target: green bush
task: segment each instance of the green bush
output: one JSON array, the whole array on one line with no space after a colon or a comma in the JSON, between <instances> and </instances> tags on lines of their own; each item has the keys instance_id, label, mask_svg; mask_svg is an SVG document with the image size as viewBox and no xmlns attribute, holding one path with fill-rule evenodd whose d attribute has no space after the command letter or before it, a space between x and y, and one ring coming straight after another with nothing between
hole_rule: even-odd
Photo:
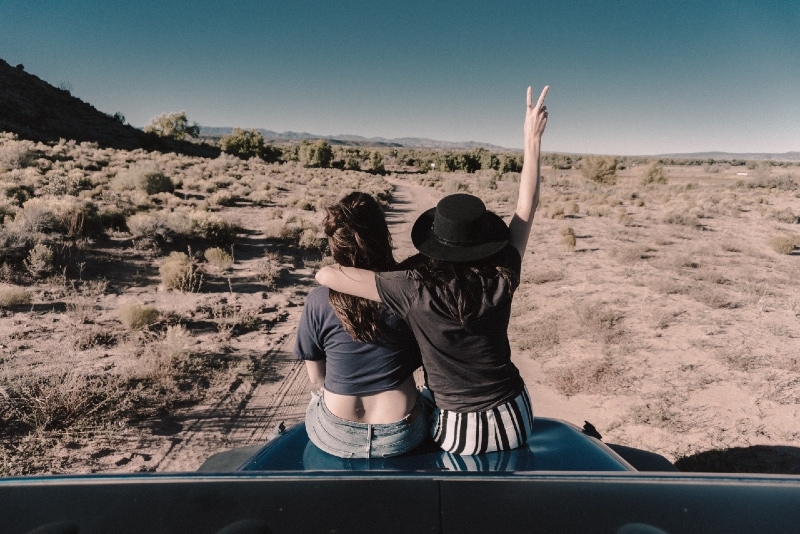
<instances>
[{"instance_id":1,"label":"green bush","mask_svg":"<svg viewBox=\"0 0 800 534\"><path fill-rule=\"evenodd\" d=\"M298 157L301 164L305 167L329 168L333 159L333 152L331 147L325 140L318 140L314 142L304 141L298 146Z\"/></svg>"},{"instance_id":2,"label":"green bush","mask_svg":"<svg viewBox=\"0 0 800 534\"><path fill-rule=\"evenodd\" d=\"M200 128L197 123L189 124L185 110L180 112L166 113L155 118L145 127L144 131L148 133L152 133L160 137L165 137L182 140L187 136L195 138L199 137Z\"/></svg>"},{"instance_id":3,"label":"green bush","mask_svg":"<svg viewBox=\"0 0 800 534\"><path fill-rule=\"evenodd\" d=\"M254 129L247 130L235 128L231 135L223 136L220 142L223 152L234 155L242 159L249 159L255 157L261 157L264 149L264 139L262 134L258 131Z\"/></svg>"}]
</instances>

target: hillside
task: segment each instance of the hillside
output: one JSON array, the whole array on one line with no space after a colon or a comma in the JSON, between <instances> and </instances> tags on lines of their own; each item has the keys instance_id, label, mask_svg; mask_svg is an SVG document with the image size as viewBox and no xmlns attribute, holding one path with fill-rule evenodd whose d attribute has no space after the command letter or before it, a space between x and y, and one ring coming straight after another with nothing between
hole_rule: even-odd
<instances>
[{"instance_id":1,"label":"hillside","mask_svg":"<svg viewBox=\"0 0 800 534\"><path fill-rule=\"evenodd\" d=\"M22 139L45 142L56 142L61 138L79 141L92 141L103 147L132 150L138 148L212 157L219 154L219 149L210 146L153 137L101 111L73 96L68 91L54 87L36 76L25 72L23 66L13 67L0 58L0 131L14 132Z\"/></svg>"}]
</instances>

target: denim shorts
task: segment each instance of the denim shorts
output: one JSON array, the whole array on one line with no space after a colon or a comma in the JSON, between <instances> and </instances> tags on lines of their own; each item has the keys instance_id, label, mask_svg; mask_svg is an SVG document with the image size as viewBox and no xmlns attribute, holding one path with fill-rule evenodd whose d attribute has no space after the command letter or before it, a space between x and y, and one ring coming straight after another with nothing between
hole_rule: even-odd
<instances>
[{"instance_id":1,"label":"denim shorts","mask_svg":"<svg viewBox=\"0 0 800 534\"><path fill-rule=\"evenodd\" d=\"M370 424L348 421L335 416L326 407L322 396L316 392L312 392L312 399L307 410L305 420L308 437L318 448L329 454L343 458L378 458L395 456L411 451L427 438L429 420L423 404L419 398L410 415L396 422L384 424Z\"/></svg>"}]
</instances>

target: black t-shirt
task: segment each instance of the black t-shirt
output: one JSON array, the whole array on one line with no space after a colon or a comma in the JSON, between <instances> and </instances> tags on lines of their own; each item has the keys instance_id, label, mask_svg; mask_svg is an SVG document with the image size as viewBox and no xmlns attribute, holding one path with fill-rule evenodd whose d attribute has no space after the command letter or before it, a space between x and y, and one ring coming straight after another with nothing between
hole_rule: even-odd
<instances>
[{"instance_id":1,"label":"black t-shirt","mask_svg":"<svg viewBox=\"0 0 800 534\"><path fill-rule=\"evenodd\" d=\"M433 394L438 407L457 412L470 412L487 410L513 398L525 387L518 370L510 360L511 352L507 334L513 291L518 287L522 261L517 250L509 245L496 256L496 264L505 268L512 273L510 283L500 276L481 279L483 298L479 309L468 322L469 330L465 329L459 320L450 313L445 300L445 292L440 288L429 290L416 270L397 271L377 273L376 278L378 292L382 302L406 321L413 331L419 344L429 388Z\"/></svg>"},{"instance_id":2,"label":"black t-shirt","mask_svg":"<svg viewBox=\"0 0 800 534\"><path fill-rule=\"evenodd\" d=\"M411 331L404 321L384 307L384 317L391 335L377 343L364 343L353 339L345 330L329 301L328 287L316 287L307 296L297 333L297 339L294 351L295 358L305 360L326 360L325 390L344 395L363 395L385 391L398 387L421 365L419 349Z\"/></svg>"}]
</instances>

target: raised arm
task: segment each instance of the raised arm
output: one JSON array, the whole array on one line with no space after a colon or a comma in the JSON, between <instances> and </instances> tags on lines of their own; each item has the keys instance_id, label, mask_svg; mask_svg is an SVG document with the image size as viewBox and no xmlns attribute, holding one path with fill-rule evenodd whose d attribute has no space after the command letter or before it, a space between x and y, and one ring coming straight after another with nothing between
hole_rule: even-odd
<instances>
[{"instance_id":1,"label":"raised arm","mask_svg":"<svg viewBox=\"0 0 800 534\"><path fill-rule=\"evenodd\" d=\"M318 271L315 277L320 284L328 287L338 292L379 302L381 301L377 289L374 272L368 270L351 267L343 267L338 264L328 266L324 267Z\"/></svg>"},{"instance_id":2,"label":"raised arm","mask_svg":"<svg viewBox=\"0 0 800 534\"><path fill-rule=\"evenodd\" d=\"M510 242L523 258L526 249L532 225L533 218L539 201L540 181L540 163L541 139L547 123L548 115L544 101L550 87L545 85L537 102L533 106L531 86L527 90L527 106L524 127L524 159L516 210L509 225L510 233Z\"/></svg>"}]
</instances>

